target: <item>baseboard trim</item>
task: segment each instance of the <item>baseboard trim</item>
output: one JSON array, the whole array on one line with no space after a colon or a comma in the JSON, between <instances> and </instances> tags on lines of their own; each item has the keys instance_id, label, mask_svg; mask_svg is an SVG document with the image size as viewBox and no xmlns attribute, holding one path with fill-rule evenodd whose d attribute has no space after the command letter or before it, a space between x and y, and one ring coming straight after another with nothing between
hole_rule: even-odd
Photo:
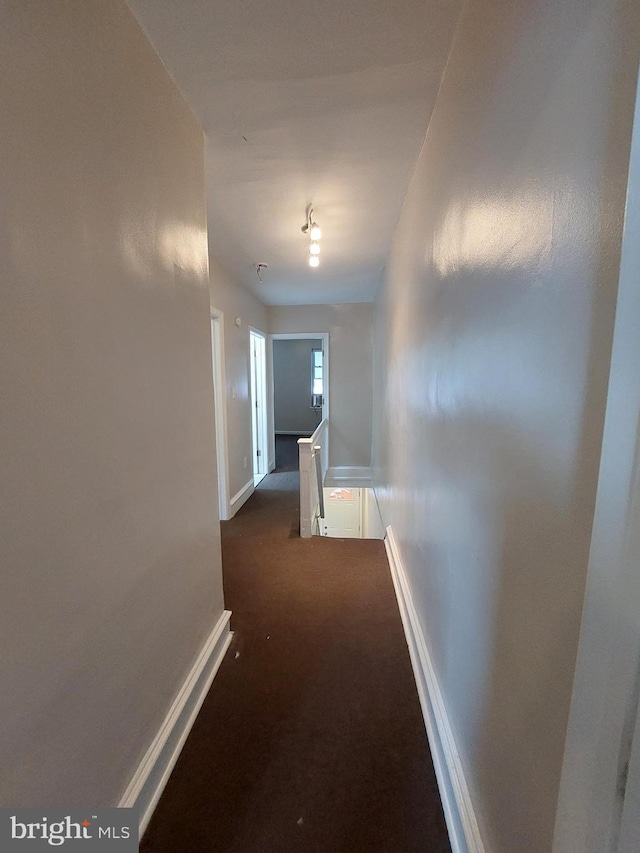
<instances>
[{"instance_id":1,"label":"baseboard trim","mask_svg":"<svg viewBox=\"0 0 640 853\"><path fill-rule=\"evenodd\" d=\"M386 528L385 545L418 691L453 853L487 853L481 836L470 793L441 692L432 663L425 637L418 619L406 573L391 526Z\"/></svg>"},{"instance_id":2,"label":"baseboard trim","mask_svg":"<svg viewBox=\"0 0 640 853\"><path fill-rule=\"evenodd\" d=\"M313 435L313 431L307 430L276 430L274 435L297 435L301 437L310 437Z\"/></svg>"},{"instance_id":3,"label":"baseboard trim","mask_svg":"<svg viewBox=\"0 0 640 853\"><path fill-rule=\"evenodd\" d=\"M138 808L140 837L142 837L198 713L233 637L229 628L230 612L224 610L201 650L151 744L141 761L119 803L119 807L134 807Z\"/></svg>"},{"instance_id":4,"label":"baseboard trim","mask_svg":"<svg viewBox=\"0 0 640 853\"><path fill-rule=\"evenodd\" d=\"M231 499L229 503L230 509L230 516L232 518L253 493L255 486L253 476Z\"/></svg>"}]
</instances>

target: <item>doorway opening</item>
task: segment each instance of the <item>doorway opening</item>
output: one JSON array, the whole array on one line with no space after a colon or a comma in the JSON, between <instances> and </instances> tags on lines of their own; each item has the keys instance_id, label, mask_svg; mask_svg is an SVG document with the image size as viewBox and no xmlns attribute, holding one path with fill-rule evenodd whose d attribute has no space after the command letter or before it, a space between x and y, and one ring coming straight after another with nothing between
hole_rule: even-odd
<instances>
[{"instance_id":1,"label":"doorway opening","mask_svg":"<svg viewBox=\"0 0 640 853\"><path fill-rule=\"evenodd\" d=\"M328 333L306 333L270 334L271 373L270 454L277 470L298 470L298 438L311 436L322 421L328 418L328 379L329 375L328 352Z\"/></svg>"},{"instance_id":2,"label":"doorway opening","mask_svg":"<svg viewBox=\"0 0 640 853\"><path fill-rule=\"evenodd\" d=\"M250 328L250 360L251 394L253 461L253 469L254 485L258 484L268 473L268 444L266 374L266 334Z\"/></svg>"}]
</instances>

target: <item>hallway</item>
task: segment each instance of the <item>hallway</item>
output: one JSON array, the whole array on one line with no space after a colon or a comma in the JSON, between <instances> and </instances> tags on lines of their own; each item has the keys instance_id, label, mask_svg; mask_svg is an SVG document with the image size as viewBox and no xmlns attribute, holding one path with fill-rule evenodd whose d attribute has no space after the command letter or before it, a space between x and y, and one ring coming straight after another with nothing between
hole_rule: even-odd
<instances>
[{"instance_id":1,"label":"hallway","mask_svg":"<svg viewBox=\"0 0 640 853\"><path fill-rule=\"evenodd\" d=\"M640 5L637 0L409 0L330 0L324 4L218 0L9 0L0 7L4 179L0 215L1 532L0 804L11 832L10 809L136 809L146 851L439 853L638 853L640 846L640 430ZM255 484L276 462L269 434L313 430L322 401L320 468L333 480L371 482L385 541L300 539L295 469ZM300 357L300 410L276 424L274 342L323 341ZM313 522L315 505L302 501L303 523Z\"/></svg>"},{"instance_id":2,"label":"hallway","mask_svg":"<svg viewBox=\"0 0 640 853\"><path fill-rule=\"evenodd\" d=\"M373 540L300 539L298 535L298 474L287 471L269 475L233 520L222 524L225 599L232 612L233 641L154 815L140 849L153 853L181 850L223 853L353 853L357 851L446 853L450 849L418 699L383 544Z\"/></svg>"}]
</instances>

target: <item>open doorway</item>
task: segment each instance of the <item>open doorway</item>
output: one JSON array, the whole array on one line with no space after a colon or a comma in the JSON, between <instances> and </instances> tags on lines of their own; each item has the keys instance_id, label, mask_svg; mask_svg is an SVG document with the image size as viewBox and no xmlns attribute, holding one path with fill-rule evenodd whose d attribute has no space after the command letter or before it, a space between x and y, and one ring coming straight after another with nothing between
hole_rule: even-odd
<instances>
[{"instance_id":1,"label":"open doorway","mask_svg":"<svg viewBox=\"0 0 640 853\"><path fill-rule=\"evenodd\" d=\"M270 414L271 438L270 457L277 471L298 470L298 438L311 436L322 421L328 418L329 397L328 388L328 333L284 333L271 335L271 410Z\"/></svg>"},{"instance_id":2,"label":"open doorway","mask_svg":"<svg viewBox=\"0 0 640 853\"><path fill-rule=\"evenodd\" d=\"M265 334L254 329L250 329L250 369L253 453L252 452L254 485L258 484L268 472L268 444L266 376L266 339Z\"/></svg>"}]
</instances>

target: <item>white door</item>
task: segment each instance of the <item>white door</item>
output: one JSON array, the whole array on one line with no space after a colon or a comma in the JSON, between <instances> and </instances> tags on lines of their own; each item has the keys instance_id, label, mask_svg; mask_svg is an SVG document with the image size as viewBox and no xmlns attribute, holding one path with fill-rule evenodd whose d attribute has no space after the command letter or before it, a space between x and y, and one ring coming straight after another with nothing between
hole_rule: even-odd
<instances>
[{"instance_id":1,"label":"white door","mask_svg":"<svg viewBox=\"0 0 640 853\"><path fill-rule=\"evenodd\" d=\"M250 330L250 359L252 426L253 452L253 467L254 483L259 482L267 473L267 422L266 399L266 358L265 335L255 330Z\"/></svg>"},{"instance_id":2,"label":"white door","mask_svg":"<svg viewBox=\"0 0 640 853\"><path fill-rule=\"evenodd\" d=\"M361 489L344 487L326 488L324 490L324 498L325 516L322 531L323 535L336 538L361 538Z\"/></svg>"}]
</instances>

